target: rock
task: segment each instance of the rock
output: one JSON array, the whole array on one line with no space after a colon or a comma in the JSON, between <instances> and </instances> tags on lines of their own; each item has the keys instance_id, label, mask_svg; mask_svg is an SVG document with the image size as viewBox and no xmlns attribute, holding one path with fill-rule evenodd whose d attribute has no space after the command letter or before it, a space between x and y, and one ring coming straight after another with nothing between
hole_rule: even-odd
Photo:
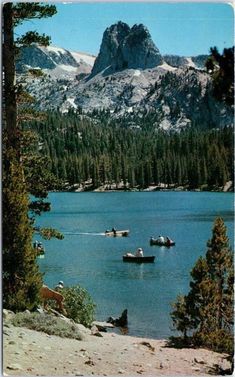
<instances>
[{"instance_id":1,"label":"rock","mask_svg":"<svg viewBox=\"0 0 235 377\"><path fill-rule=\"evenodd\" d=\"M205 364L206 362L202 359L198 357L199 358L194 358L194 361L197 363L201 364Z\"/></svg>"},{"instance_id":2,"label":"rock","mask_svg":"<svg viewBox=\"0 0 235 377\"><path fill-rule=\"evenodd\" d=\"M119 369L118 372L118 374L124 374L126 372L122 369Z\"/></svg>"},{"instance_id":3,"label":"rock","mask_svg":"<svg viewBox=\"0 0 235 377\"><path fill-rule=\"evenodd\" d=\"M101 322L95 321L91 324L94 325L100 330L98 331L105 331L106 333L106 328L114 328L114 325L111 323L105 322Z\"/></svg>"},{"instance_id":4,"label":"rock","mask_svg":"<svg viewBox=\"0 0 235 377\"><path fill-rule=\"evenodd\" d=\"M95 365L94 362L90 359L86 361L85 364L88 365L92 366Z\"/></svg>"},{"instance_id":5,"label":"rock","mask_svg":"<svg viewBox=\"0 0 235 377\"><path fill-rule=\"evenodd\" d=\"M25 77L19 76L19 81L25 80L26 90L34 96L37 110L58 109L63 113L71 109L81 108L84 114L96 110L107 110L107 116L114 120L128 118L133 115L134 123L127 120L127 127L139 127L143 124L142 119L146 114L154 112L157 121L152 125L167 131L178 131L196 124L202 129L208 129L208 124L213 124L215 129L234 125L233 107L216 100L213 96L213 88L211 76L203 69L199 69L199 63L203 58L185 58L177 57L166 63L153 42L146 27L142 25L135 25L131 28L126 24L120 22L109 27L104 33L101 47L91 75L83 79L74 79L74 74L81 66L65 71L69 78L65 85L61 85L61 74L53 77L53 72L62 73L52 57L56 54L57 64L61 61L60 67L65 64L64 58L73 67L72 63L66 50L52 47L48 49L37 46L28 55L29 61L24 60L24 65L34 66L30 60L35 58L35 66L47 70L47 76L36 80L29 76ZM76 184L71 186L75 191L83 191L92 185L80 185L75 189ZM45 68L51 58L53 63L51 68ZM231 191L233 187L226 186L224 190ZM36 55L40 49L39 59L30 55ZM44 65L44 52L47 58ZM172 66L177 59L176 67ZM97 120L93 119L94 125Z\"/></svg>"},{"instance_id":6,"label":"rock","mask_svg":"<svg viewBox=\"0 0 235 377\"><path fill-rule=\"evenodd\" d=\"M103 337L103 335L99 332L98 332L94 334L95 336L99 337Z\"/></svg>"},{"instance_id":7,"label":"rock","mask_svg":"<svg viewBox=\"0 0 235 377\"><path fill-rule=\"evenodd\" d=\"M79 331L80 331L83 336L88 335L90 335L91 331L90 329L85 327L85 326L81 324L75 323L74 326L76 326Z\"/></svg>"},{"instance_id":8,"label":"rock","mask_svg":"<svg viewBox=\"0 0 235 377\"><path fill-rule=\"evenodd\" d=\"M151 351L155 351L155 348L148 342L142 341L140 344L148 347Z\"/></svg>"},{"instance_id":9,"label":"rock","mask_svg":"<svg viewBox=\"0 0 235 377\"><path fill-rule=\"evenodd\" d=\"M6 309L3 309L2 312L3 320L8 320L12 318L15 314L14 312Z\"/></svg>"},{"instance_id":10,"label":"rock","mask_svg":"<svg viewBox=\"0 0 235 377\"><path fill-rule=\"evenodd\" d=\"M227 181L223 188L223 192L227 192L232 190L233 184L233 182L232 181L228 181L228 183Z\"/></svg>"},{"instance_id":11,"label":"rock","mask_svg":"<svg viewBox=\"0 0 235 377\"><path fill-rule=\"evenodd\" d=\"M196 371L200 371L200 368L198 367L193 367L192 370Z\"/></svg>"},{"instance_id":12,"label":"rock","mask_svg":"<svg viewBox=\"0 0 235 377\"><path fill-rule=\"evenodd\" d=\"M107 322L113 324L115 326L122 327L126 327L128 323L127 314L128 312L126 308L122 313L120 317L115 319L116 318L110 317L108 318Z\"/></svg>"},{"instance_id":13,"label":"rock","mask_svg":"<svg viewBox=\"0 0 235 377\"><path fill-rule=\"evenodd\" d=\"M41 313L39 314L44 314L45 312L43 308L42 307L38 307L36 310L36 312Z\"/></svg>"},{"instance_id":14,"label":"rock","mask_svg":"<svg viewBox=\"0 0 235 377\"><path fill-rule=\"evenodd\" d=\"M91 329L91 334L97 336L102 337L102 333L101 335L97 327L98 326L93 325Z\"/></svg>"},{"instance_id":15,"label":"rock","mask_svg":"<svg viewBox=\"0 0 235 377\"><path fill-rule=\"evenodd\" d=\"M12 370L22 370L22 366L19 364L11 364L9 365L5 368Z\"/></svg>"},{"instance_id":16,"label":"rock","mask_svg":"<svg viewBox=\"0 0 235 377\"><path fill-rule=\"evenodd\" d=\"M159 51L153 42L149 33L148 29L142 24L138 25L136 23L131 29L129 33L123 42L121 60L118 67L120 69L126 68L137 69L146 69L155 67L162 64L163 60L161 56Z\"/></svg>"},{"instance_id":17,"label":"rock","mask_svg":"<svg viewBox=\"0 0 235 377\"><path fill-rule=\"evenodd\" d=\"M94 333L98 332L98 329L94 324L91 328L91 334L94 335Z\"/></svg>"},{"instance_id":18,"label":"rock","mask_svg":"<svg viewBox=\"0 0 235 377\"><path fill-rule=\"evenodd\" d=\"M125 23L119 21L119 22L106 29L104 33L99 53L92 70L91 77L95 76L98 73L108 68L108 74L125 69L138 69L136 68L144 69L156 67L164 62L157 48L153 42L147 28L143 24L135 25L131 28Z\"/></svg>"},{"instance_id":19,"label":"rock","mask_svg":"<svg viewBox=\"0 0 235 377\"><path fill-rule=\"evenodd\" d=\"M95 61L94 65L92 69L91 76L94 76L108 67L111 67L112 70L115 71L118 52L125 38L128 34L131 28L127 24L122 22L118 22L105 30L103 36L101 45L99 53Z\"/></svg>"}]
</instances>

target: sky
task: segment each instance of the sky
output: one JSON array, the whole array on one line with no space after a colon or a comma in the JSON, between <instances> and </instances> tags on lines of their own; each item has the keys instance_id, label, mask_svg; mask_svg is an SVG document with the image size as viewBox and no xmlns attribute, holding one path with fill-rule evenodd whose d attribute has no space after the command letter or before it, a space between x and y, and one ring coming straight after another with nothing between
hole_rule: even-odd
<instances>
[{"instance_id":1,"label":"sky","mask_svg":"<svg viewBox=\"0 0 235 377\"><path fill-rule=\"evenodd\" d=\"M44 33L51 36L51 45L64 48L68 50L86 52L95 55L99 52L103 34L106 28L119 21L126 22L130 27L136 24L144 24L148 29L155 44L159 49L161 54L171 54L183 56L193 56L201 54L208 54L210 47L217 46L221 53L224 48L231 47L234 43L233 33L234 31L234 11L231 5L225 3L213 2L181 2L177 3L167 2L97 2L86 2L50 3L56 5L57 10L57 14L50 18L46 19L25 21L24 24L16 29L16 35L19 35L29 30L36 30L40 33Z\"/></svg>"}]
</instances>

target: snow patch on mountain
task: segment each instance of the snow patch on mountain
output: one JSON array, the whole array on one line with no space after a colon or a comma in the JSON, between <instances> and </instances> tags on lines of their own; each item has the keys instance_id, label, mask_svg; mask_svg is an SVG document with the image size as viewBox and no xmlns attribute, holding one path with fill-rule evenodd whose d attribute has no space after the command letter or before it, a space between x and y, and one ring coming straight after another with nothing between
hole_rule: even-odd
<instances>
[{"instance_id":1,"label":"snow patch on mountain","mask_svg":"<svg viewBox=\"0 0 235 377\"><path fill-rule=\"evenodd\" d=\"M20 54L20 59L17 60L17 71L21 73L27 72L28 68L40 69L47 74L54 80L60 79L64 79L73 80L78 75L82 75L82 76L90 74L96 57L89 54L78 52L72 52L68 50L58 47L54 46L42 46L35 44L31 46L25 47L21 49Z\"/></svg>"},{"instance_id":2,"label":"snow patch on mountain","mask_svg":"<svg viewBox=\"0 0 235 377\"><path fill-rule=\"evenodd\" d=\"M58 69L59 68L66 71L71 72L76 72L78 71L77 67L75 67L63 64L59 64L61 65L58 65Z\"/></svg>"},{"instance_id":3,"label":"snow patch on mountain","mask_svg":"<svg viewBox=\"0 0 235 377\"><path fill-rule=\"evenodd\" d=\"M187 57L186 59L188 64L188 66L195 68L196 68L196 66L191 57Z\"/></svg>"},{"instance_id":4,"label":"snow patch on mountain","mask_svg":"<svg viewBox=\"0 0 235 377\"><path fill-rule=\"evenodd\" d=\"M59 57L60 53L63 54L67 53L66 52L66 50L62 48L54 46L49 45L49 46L43 48L43 46L40 47L43 49L45 50L43 51L47 51L51 52L49 51L56 53Z\"/></svg>"},{"instance_id":5,"label":"snow patch on mountain","mask_svg":"<svg viewBox=\"0 0 235 377\"><path fill-rule=\"evenodd\" d=\"M158 67L161 68L167 71L174 71L178 69L175 67L170 66L170 65L165 62Z\"/></svg>"},{"instance_id":6,"label":"snow patch on mountain","mask_svg":"<svg viewBox=\"0 0 235 377\"><path fill-rule=\"evenodd\" d=\"M85 53L80 52L76 52L70 51L71 54L77 62L78 63L79 63L83 62L87 64L92 68L94 64L96 57L96 56Z\"/></svg>"},{"instance_id":7,"label":"snow patch on mountain","mask_svg":"<svg viewBox=\"0 0 235 377\"><path fill-rule=\"evenodd\" d=\"M61 113L68 113L69 109L72 108L76 110L77 109L77 105L75 103L75 98L70 97L72 98L67 98L67 99L62 105L60 109Z\"/></svg>"},{"instance_id":8,"label":"snow patch on mountain","mask_svg":"<svg viewBox=\"0 0 235 377\"><path fill-rule=\"evenodd\" d=\"M141 75L141 74L140 70L135 70L133 74L133 76L136 76L137 77Z\"/></svg>"}]
</instances>

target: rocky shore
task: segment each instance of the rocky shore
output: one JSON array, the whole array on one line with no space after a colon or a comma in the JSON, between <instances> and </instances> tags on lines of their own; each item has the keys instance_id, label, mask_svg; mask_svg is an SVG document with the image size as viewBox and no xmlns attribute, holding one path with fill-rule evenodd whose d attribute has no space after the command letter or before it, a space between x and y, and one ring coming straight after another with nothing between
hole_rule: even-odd
<instances>
[{"instance_id":1,"label":"rocky shore","mask_svg":"<svg viewBox=\"0 0 235 377\"><path fill-rule=\"evenodd\" d=\"M154 376L200 376L214 374L219 370L226 371L231 365L226 359L226 355L217 353L204 349L175 349L167 346L167 340L162 340L139 338L126 335L119 335L113 332L100 332L96 326L91 329L87 329L79 325L82 335L81 340L71 339L48 334L23 327L15 327L10 321L3 318L3 371L5 376L13 375L20 376L87 376L91 375L104 376L124 375L129 376L141 375Z\"/></svg>"},{"instance_id":2,"label":"rocky shore","mask_svg":"<svg viewBox=\"0 0 235 377\"><path fill-rule=\"evenodd\" d=\"M224 186L218 187L220 186L216 186L210 187L205 185L195 189L194 190L190 189L188 185L182 186L175 184L171 184L169 185L164 183L160 183L157 185L152 185L144 189L139 189L138 187L134 188L130 188L129 184L124 184L122 180L119 184L111 183L113 184L105 184L95 189L93 188L92 181L91 180L84 182L71 185L67 183L63 186L62 191L71 192L81 192L88 191L99 192L122 191L144 191L148 192L157 191L198 191L198 192L202 191L223 192L233 192L234 188L233 186L233 182L231 181L226 182Z\"/></svg>"}]
</instances>

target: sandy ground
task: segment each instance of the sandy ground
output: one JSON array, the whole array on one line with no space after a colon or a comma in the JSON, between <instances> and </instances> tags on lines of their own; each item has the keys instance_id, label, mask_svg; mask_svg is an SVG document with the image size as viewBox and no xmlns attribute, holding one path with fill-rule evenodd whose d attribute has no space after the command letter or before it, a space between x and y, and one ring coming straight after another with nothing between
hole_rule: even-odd
<instances>
[{"instance_id":1,"label":"sandy ground","mask_svg":"<svg viewBox=\"0 0 235 377\"><path fill-rule=\"evenodd\" d=\"M229 363L224 359L224 355L216 353L203 349L175 349L166 347L166 341L162 340L146 339L111 333L101 333L92 336L89 330L82 341L52 336L24 328L15 327L7 323L3 327L3 365L4 375L30 376L82 376L97 375L108 376L127 375L131 376L138 375L158 376L162 375L175 376L207 375L211 367L216 364L221 366L225 369L229 367Z\"/></svg>"}]
</instances>

